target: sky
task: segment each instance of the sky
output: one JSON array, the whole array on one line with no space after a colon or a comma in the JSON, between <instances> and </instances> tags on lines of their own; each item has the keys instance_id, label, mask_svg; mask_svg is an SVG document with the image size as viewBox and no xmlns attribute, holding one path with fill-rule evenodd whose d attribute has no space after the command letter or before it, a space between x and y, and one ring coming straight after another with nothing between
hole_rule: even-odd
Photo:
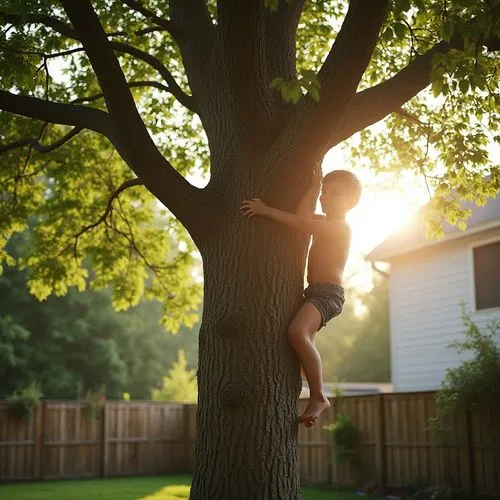
<instances>
[{"instance_id":1,"label":"sky","mask_svg":"<svg viewBox=\"0 0 500 500\"><path fill-rule=\"evenodd\" d=\"M365 289L371 289L372 281L371 263L365 262L364 257L390 234L409 223L413 214L430 200L426 185L422 177L409 174L399 179L395 179L391 174L376 174L368 170L358 168L348 160L341 150L334 149L327 154L323 163L323 175L335 169L343 169L352 170L360 179L363 185L363 193L359 204L348 214L347 219L352 229L352 241L349 259L347 263L344 276L350 285ZM490 159L496 164L500 164L500 145L493 143L489 149Z\"/></svg>"},{"instance_id":2,"label":"sky","mask_svg":"<svg viewBox=\"0 0 500 500\"><path fill-rule=\"evenodd\" d=\"M366 169L360 169L350 163L341 151L333 150L327 154L323 163L323 176L335 169L345 169L353 171L359 178L363 186L362 196L358 205L347 216L347 220L352 229L352 239L350 252L344 275L349 284L364 289L370 289L372 284L372 277L371 264L364 261L364 257L388 236L408 223L412 215L422 206L429 201L429 195L423 179L412 175L408 175L396 180L392 174L376 174Z\"/></svg>"}]
</instances>

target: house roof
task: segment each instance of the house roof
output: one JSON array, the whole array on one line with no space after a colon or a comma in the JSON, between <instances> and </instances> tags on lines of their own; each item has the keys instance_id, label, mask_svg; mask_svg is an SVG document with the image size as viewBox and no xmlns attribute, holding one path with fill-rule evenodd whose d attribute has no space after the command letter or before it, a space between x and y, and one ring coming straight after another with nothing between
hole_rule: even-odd
<instances>
[{"instance_id":1,"label":"house roof","mask_svg":"<svg viewBox=\"0 0 500 500\"><path fill-rule=\"evenodd\" d=\"M443 239L426 239L425 235L426 231L425 221L425 217L429 210L429 204L425 205L420 209L416 213L409 223L404 227L393 233L372 250L364 259L368 261L389 261L393 258L399 255L422 248L443 243L443 242L462 237L491 228L500 227L500 196L490 199L486 205L479 207L470 202L462 202L461 206L472 211L471 217L467 221L467 228L464 232L458 228L447 223L444 224L443 228L445 235Z\"/></svg>"}]
</instances>

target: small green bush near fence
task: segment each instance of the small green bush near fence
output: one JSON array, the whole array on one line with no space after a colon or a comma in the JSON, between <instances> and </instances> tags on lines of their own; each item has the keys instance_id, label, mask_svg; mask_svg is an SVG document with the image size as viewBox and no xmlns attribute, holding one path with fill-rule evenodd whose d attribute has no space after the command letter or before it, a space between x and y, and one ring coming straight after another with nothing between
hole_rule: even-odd
<instances>
[{"instance_id":1,"label":"small green bush near fence","mask_svg":"<svg viewBox=\"0 0 500 500\"><path fill-rule=\"evenodd\" d=\"M189 489L192 476L184 475L175 476L161 476L96 480L61 481L39 482L16 484L8 484L0 485L0 499L5 500L110 500L187 500L189 496ZM359 498L355 494L348 492L333 492L333 490L308 487L303 487L302 492L302 500L355 500Z\"/></svg>"}]
</instances>

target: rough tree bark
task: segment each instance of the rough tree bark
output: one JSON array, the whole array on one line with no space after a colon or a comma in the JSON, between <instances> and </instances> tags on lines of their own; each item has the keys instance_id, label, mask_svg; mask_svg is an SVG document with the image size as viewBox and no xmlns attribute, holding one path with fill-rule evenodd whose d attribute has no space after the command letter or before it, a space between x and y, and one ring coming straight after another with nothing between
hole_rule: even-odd
<instances>
[{"instance_id":1,"label":"rough tree bark","mask_svg":"<svg viewBox=\"0 0 500 500\"><path fill-rule=\"evenodd\" d=\"M263 0L218 0L217 22L211 19L204 0L169 0L170 20L158 17L137 0L122 0L125 4L169 32L179 45L192 94L186 96L160 61L126 44L110 42L89 0L61 0L71 26L56 16L3 14L13 23L40 23L81 44L91 62L106 102L108 112L73 104L55 103L0 90L0 109L40 120L86 128L107 136L139 179L187 228L202 254L205 284L203 316L199 342L199 396L197 430L196 462L191 493L191 500L292 500L300 498L297 432L297 399L300 389L299 364L286 340L286 327L301 302L307 239L267 219L244 219L238 210L243 199L257 195L284 209L292 210L304 190L313 170L329 148L394 111L428 85L432 55L460 46L460 39L443 42L417 58L392 79L357 94L356 89L374 49L387 7L387 0L351 0L345 21L318 76L322 85L320 104L305 96L297 106L286 105L270 93L269 82L273 76L295 78L295 32L304 0L282 1L278 14L265 9ZM137 109L115 53L124 52L152 66L165 80L174 95L199 114L207 134L211 156L211 180L205 189L198 189L189 184L158 151Z\"/></svg>"},{"instance_id":2,"label":"rough tree bark","mask_svg":"<svg viewBox=\"0 0 500 500\"><path fill-rule=\"evenodd\" d=\"M196 461L190 499L299 499L299 483L297 441L297 400L300 389L299 366L286 341L285 328L301 299L306 240L264 220L248 221L238 213L237 204L252 188L251 183L243 181L231 193L233 213L225 213L219 221L224 223L214 236L199 246L203 259L205 282L203 319L199 337L198 399Z\"/></svg>"}]
</instances>

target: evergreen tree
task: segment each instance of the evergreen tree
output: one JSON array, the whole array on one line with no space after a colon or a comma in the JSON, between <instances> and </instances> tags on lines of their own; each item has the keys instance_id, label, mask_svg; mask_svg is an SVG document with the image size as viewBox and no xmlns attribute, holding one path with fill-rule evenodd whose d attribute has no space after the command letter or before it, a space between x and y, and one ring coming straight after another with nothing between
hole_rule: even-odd
<instances>
[{"instance_id":1,"label":"evergreen tree","mask_svg":"<svg viewBox=\"0 0 500 500\"><path fill-rule=\"evenodd\" d=\"M152 394L152 399L156 401L166 401L187 402L192 403L197 401L197 389L196 374L195 370L187 368L187 361L183 350L179 350L177 359L170 369L167 376L163 378L162 385L159 389L153 389Z\"/></svg>"}]
</instances>

